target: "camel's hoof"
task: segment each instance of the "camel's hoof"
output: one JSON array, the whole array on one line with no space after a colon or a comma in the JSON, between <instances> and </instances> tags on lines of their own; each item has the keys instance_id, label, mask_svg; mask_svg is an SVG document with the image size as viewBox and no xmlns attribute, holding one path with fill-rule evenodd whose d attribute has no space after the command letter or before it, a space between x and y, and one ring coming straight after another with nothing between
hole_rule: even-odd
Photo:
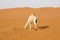
<instances>
[{"instance_id":1,"label":"camel's hoof","mask_svg":"<svg viewBox=\"0 0 60 40\"><path fill-rule=\"evenodd\" d=\"M29 30L31 30L30 28Z\"/></svg>"},{"instance_id":2,"label":"camel's hoof","mask_svg":"<svg viewBox=\"0 0 60 40\"><path fill-rule=\"evenodd\" d=\"M37 31L37 29L34 30Z\"/></svg>"}]
</instances>

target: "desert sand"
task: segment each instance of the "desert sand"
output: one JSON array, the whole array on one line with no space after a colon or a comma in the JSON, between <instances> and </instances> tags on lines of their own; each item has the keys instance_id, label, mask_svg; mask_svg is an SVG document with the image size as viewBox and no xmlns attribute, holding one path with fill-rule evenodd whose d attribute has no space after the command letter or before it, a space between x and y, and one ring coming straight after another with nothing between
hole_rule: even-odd
<instances>
[{"instance_id":1,"label":"desert sand","mask_svg":"<svg viewBox=\"0 0 60 40\"><path fill-rule=\"evenodd\" d=\"M18 8L6 9L0 10L0 40L60 40L60 8L54 8L50 7L52 8ZM34 24L32 24L32 29L30 32L29 27L28 25L27 29L24 29L24 26L27 21L28 16L31 14L34 13L37 15L38 19L38 28L36 31L34 28Z\"/></svg>"}]
</instances>

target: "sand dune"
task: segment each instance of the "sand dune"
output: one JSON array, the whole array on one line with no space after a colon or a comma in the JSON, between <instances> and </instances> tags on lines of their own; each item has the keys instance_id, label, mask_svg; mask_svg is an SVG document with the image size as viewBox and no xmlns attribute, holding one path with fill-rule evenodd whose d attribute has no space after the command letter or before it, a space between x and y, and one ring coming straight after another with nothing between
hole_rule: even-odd
<instances>
[{"instance_id":1,"label":"sand dune","mask_svg":"<svg viewBox=\"0 0 60 40\"><path fill-rule=\"evenodd\" d=\"M60 8L12 8L14 9L10 9L0 10L0 40L60 40ZM23 28L26 22L29 15L33 13L35 13L37 15L38 19L38 24L39 22L38 26L38 30L36 31L35 31L33 23L32 26L32 30L30 31L28 26L27 29L25 29Z\"/></svg>"}]
</instances>

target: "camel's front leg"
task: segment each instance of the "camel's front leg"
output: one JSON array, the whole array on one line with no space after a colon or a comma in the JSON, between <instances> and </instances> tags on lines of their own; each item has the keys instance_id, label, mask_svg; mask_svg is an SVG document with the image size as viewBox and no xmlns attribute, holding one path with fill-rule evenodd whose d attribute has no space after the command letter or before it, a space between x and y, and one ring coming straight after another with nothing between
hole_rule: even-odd
<instances>
[{"instance_id":1,"label":"camel's front leg","mask_svg":"<svg viewBox=\"0 0 60 40\"><path fill-rule=\"evenodd\" d=\"M39 28L37 27L38 25L37 20L34 21L35 29Z\"/></svg>"},{"instance_id":2,"label":"camel's front leg","mask_svg":"<svg viewBox=\"0 0 60 40\"><path fill-rule=\"evenodd\" d=\"M31 23L29 23L30 27L29 31L30 29L31 31Z\"/></svg>"},{"instance_id":3,"label":"camel's front leg","mask_svg":"<svg viewBox=\"0 0 60 40\"><path fill-rule=\"evenodd\" d=\"M29 22L27 22L24 27L25 29L27 27L28 23Z\"/></svg>"}]
</instances>

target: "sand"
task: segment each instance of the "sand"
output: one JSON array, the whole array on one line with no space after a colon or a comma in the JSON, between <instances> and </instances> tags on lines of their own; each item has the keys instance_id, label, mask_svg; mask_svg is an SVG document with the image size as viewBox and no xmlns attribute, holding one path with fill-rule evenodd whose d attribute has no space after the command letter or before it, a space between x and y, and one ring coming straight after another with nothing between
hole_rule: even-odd
<instances>
[{"instance_id":1,"label":"sand","mask_svg":"<svg viewBox=\"0 0 60 40\"><path fill-rule=\"evenodd\" d=\"M11 9L8 9L0 10L0 40L60 40L60 8L15 8ZM33 13L35 13L37 15L38 19L38 30L35 30L33 23L32 25L32 29L30 32L29 27L28 25L27 29L24 29L24 26L26 22L29 15Z\"/></svg>"}]
</instances>

